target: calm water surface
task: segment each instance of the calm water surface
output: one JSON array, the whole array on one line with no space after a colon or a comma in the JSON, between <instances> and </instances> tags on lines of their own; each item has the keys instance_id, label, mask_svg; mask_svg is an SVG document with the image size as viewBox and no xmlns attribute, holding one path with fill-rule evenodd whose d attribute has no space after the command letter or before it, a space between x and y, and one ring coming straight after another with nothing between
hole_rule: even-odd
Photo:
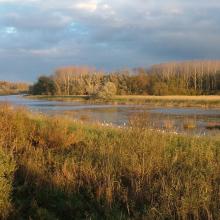
<instances>
[{"instance_id":1,"label":"calm water surface","mask_svg":"<svg viewBox=\"0 0 220 220\"><path fill-rule=\"evenodd\" d=\"M188 132L191 134L203 134L220 133L220 131L216 129L210 130L206 129L207 125L220 123L220 109L211 108L207 109L199 108L169 108L153 107L145 105L123 105L101 104L91 104L80 102L70 102L54 101L27 99L19 95L14 95L10 96L0 96L0 102L8 102L15 105L24 106L28 108L32 111L42 112L48 114L56 114L67 115L74 118L92 122L97 122L118 125L127 125L131 121L133 117L142 117L142 121L147 121L150 126L160 129L172 130L176 130L180 132ZM186 129L186 124L193 124L194 129Z\"/></svg>"}]
</instances>

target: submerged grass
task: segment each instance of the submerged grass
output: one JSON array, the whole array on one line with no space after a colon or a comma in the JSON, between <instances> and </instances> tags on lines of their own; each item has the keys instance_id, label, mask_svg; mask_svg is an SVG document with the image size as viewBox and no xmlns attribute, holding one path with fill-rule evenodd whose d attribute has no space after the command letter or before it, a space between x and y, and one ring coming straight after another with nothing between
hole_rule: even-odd
<instances>
[{"instance_id":1,"label":"submerged grass","mask_svg":"<svg viewBox=\"0 0 220 220\"><path fill-rule=\"evenodd\" d=\"M220 137L211 138L205 137L191 137L162 133L146 129L133 122L133 128L120 129L80 124L62 118L34 115L23 109L19 109L3 104L0 108L0 147L13 158L6 161L9 165L11 160L16 162L16 170L12 169L14 173L13 183L9 181L12 191L6 199L11 208L9 214L7 207L3 208L6 214L3 218L14 219L220 219ZM5 181L0 178L0 182Z\"/></svg>"}]
</instances>

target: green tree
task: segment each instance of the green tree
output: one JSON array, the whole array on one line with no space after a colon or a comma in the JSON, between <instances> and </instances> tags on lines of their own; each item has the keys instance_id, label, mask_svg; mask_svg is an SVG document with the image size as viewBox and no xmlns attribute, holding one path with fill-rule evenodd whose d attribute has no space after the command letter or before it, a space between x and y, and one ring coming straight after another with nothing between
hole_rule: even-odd
<instances>
[{"instance_id":1,"label":"green tree","mask_svg":"<svg viewBox=\"0 0 220 220\"><path fill-rule=\"evenodd\" d=\"M31 89L31 93L34 95L55 95L56 93L56 86L53 80L49 77L45 76L41 76L40 78L39 76L38 82L33 85Z\"/></svg>"}]
</instances>

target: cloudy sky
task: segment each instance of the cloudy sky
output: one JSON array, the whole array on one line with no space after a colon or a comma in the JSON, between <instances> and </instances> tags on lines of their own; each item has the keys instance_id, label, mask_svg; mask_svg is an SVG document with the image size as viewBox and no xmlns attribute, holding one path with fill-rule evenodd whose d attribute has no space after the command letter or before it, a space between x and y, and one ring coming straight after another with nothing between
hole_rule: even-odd
<instances>
[{"instance_id":1,"label":"cloudy sky","mask_svg":"<svg viewBox=\"0 0 220 220\"><path fill-rule=\"evenodd\" d=\"M16 80L31 81L35 80L39 74L51 74L56 67L68 65L81 65L85 64L105 70L110 70L141 66L147 67L151 64L173 60L202 59L220 59L220 4L219 0L124 0L4 0L0 0L0 80Z\"/></svg>"}]
</instances>

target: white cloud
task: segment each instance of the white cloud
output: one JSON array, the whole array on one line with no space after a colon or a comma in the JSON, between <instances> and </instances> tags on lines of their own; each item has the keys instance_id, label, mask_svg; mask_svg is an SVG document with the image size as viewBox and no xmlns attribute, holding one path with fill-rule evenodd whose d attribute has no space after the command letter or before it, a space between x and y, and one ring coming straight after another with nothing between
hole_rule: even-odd
<instances>
[{"instance_id":1,"label":"white cloud","mask_svg":"<svg viewBox=\"0 0 220 220\"><path fill-rule=\"evenodd\" d=\"M173 6L167 6L169 7L165 7L164 12L168 14L169 15L182 15L184 12L182 8Z\"/></svg>"},{"instance_id":2,"label":"white cloud","mask_svg":"<svg viewBox=\"0 0 220 220\"><path fill-rule=\"evenodd\" d=\"M0 26L0 39L1 37L3 41L3 39L8 39L9 36L13 36L17 34L17 29L15 27L11 26L6 26L8 27L6 27L1 28Z\"/></svg>"},{"instance_id":3,"label":"white cloud","mask_svg":"<svg viewBox=\"0 0 220 220\"><path fill-rule=\"evenodd\" d=\"M91 12L97 11L96 10L98 6L98 5L97 1L90 1L88 2L81 2L76 4L75 7L79 9L85 10Z\"/></svg>"},{"instance_id":4,"label":"white cloud","mask_svg":"<svg viewBox=\"0 0 220 220\"><path fill-rule=\"evenodd\" d=\"M4 31L5 33L9 34L13 34L17 33L17 31L15 27L6 27Z\"/></svg>"},{"instance_id":5,"label":"white cloud","mask_svg":"<svg viewBox=\"0 0 220 220\"><path fill-rule=\"evenodd\" d=\"M19 63L24 65L21 66L21 74L25 71L25 63L27 63L32 59L38 63L45 62L50 58L50 66L55 66L60 65L61 61L68 64L80 64L80 62L112 69L127 65L131 66L142 65L144 66L150 62L159 62L170 59L197 58L211 54L215 57L220 57L220 29L218 24L220 19L219 11L220 5L219 0L212 0L210 1L200 0L199 5L197 0L156 0L46 0L0 0L0 51L4 50L3 58L16 56L20 58ZM14 67L6 64L11 62L10 60L3 62L0 58L0 74L4 71L3 66L14 69ZM36 65L43 70L48 68L48 62L41 65ZM33 74L37 74L35 70L30 66L29 71ZM18 63L17 58L13 61Z\"/></svg>"}]
</instances>

